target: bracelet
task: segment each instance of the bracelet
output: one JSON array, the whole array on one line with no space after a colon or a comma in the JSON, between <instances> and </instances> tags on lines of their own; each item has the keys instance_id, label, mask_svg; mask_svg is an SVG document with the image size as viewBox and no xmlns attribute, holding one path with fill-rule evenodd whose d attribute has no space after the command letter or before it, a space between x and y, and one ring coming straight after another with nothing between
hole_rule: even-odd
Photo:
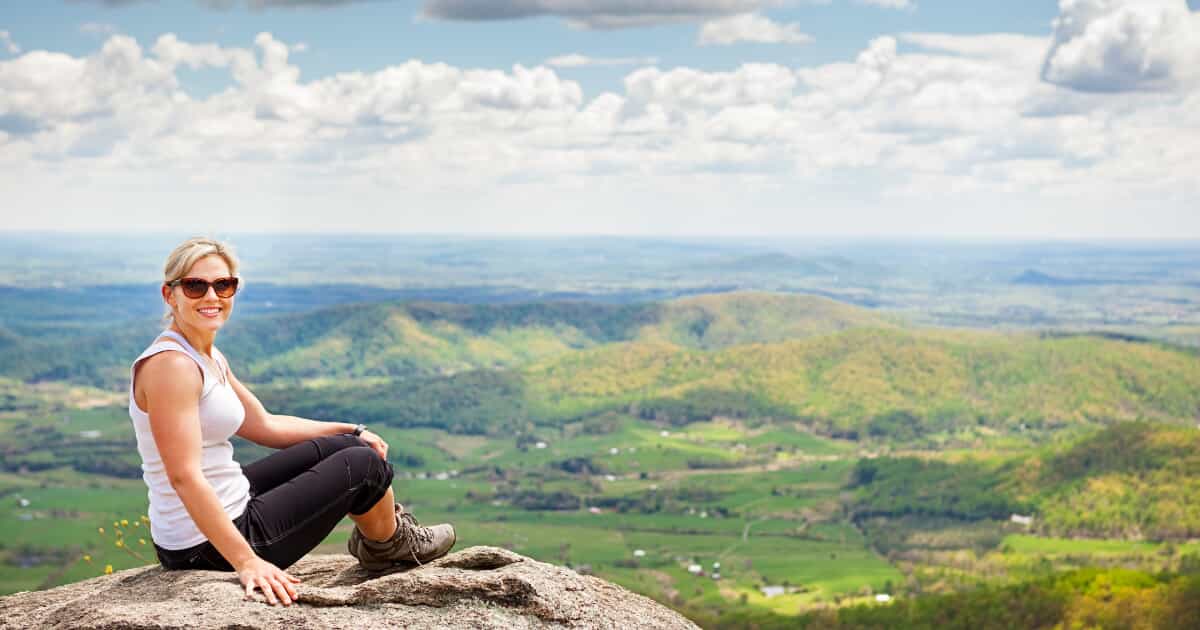
<instances>
[{"instance_id":1,"label":"bracelet","mask_svg":"<svg viewBox=\"0 0 1200 630\"><path fill-rule=\"evenodd\" d=\"M358 438L366 430L366 426L363 424L357 424L353 431L353 435Z\"/></svg>"}]
</instances>

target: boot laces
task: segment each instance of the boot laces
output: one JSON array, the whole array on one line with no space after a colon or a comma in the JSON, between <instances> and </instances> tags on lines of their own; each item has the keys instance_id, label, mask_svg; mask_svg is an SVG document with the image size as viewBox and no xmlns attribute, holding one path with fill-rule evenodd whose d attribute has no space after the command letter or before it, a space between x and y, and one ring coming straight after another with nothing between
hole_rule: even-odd
<instances>
[{"instance_id":1,"label":"boot laces","mask_svg":"<svg viewBox=\"0 0 1200 630\"><path fill-rule=\"evenodd\" d=\"M406 511L400 514L401 524L400 531L398 532L403 544L407 545L410 550L410 554L419 567L423 565L416 553L418 544L432 544L433 540L433 533L431 529L427 527L420 526L416 518L410 513Z\"/></svg>"}]
</instances>

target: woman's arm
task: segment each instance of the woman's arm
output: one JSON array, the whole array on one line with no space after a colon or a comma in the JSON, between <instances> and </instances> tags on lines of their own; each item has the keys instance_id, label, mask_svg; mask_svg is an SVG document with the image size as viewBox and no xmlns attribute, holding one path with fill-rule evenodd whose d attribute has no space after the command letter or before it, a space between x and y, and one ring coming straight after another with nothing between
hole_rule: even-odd
<instances>
[{"instance_id":1,"label":"woman's arm","mask_svg":"<svg viewBox=\"0 0 1200 630\"><path fill-rule=\"evenodd\" d=\"M299 581L277 567L258 557L227 515L216 493L203 475L201 465L202 440L199 416L199 400L204 383L195 363L188 357L176 352L164 352L147 359L138 372L139 383L145 395L152 434L163 463L169 482L198 528L238 573L248 596L257 585L273 605L277 596L287 606L297 595L292 584Z\"/></svg>"},{"instance_id":2,"label":"woman's arm","mask_svg":"<svg viewBox=\"0 0 1200 630\"><path fill-rule=\"evenodd\" d=\"M250 390L236 378L231 369L227 367L227 374L233 388L245 409L245 419L237 435L257 444L271 448L282 449L313 438L354 432L355 425L346 423L317 421L293 416L273 414L267 411L264 406ZM383 459L387 458L388 444L376 434L366 431L359 437L369 446L375 449Z\"/></svg>"}]
</instances>

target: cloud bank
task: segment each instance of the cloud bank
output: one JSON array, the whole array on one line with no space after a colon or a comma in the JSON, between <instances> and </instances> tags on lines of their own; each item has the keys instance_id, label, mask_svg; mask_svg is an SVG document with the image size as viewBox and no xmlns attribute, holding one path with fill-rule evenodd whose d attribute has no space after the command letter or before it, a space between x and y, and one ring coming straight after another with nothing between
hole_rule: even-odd
<instances>
[{"instance_id":1,"label":"cloud bank","mask_svg":"<svg viewBox=\"0 0 1200 630\"><path fill-rule=\"evenodd\" d=\"M911 33L876 38L847 60L805 67L753 62L718 72L685 67L630 69L617 90L588 94L558 69L621 61L568 54L531 67L490 70L413 60L380 69L305 79L291 56L297 45L263 32L244 47L185 41L170 33L146 43L118 33L84 56L35 49L0 61L0 185L23 204L9 226L92 225L120 215L133 228L162 227L170 216L237 216L247 230L338 224L358 229L479 225L490 231L676 232L683 227L711 233L869 230L944 233L1000 233L1018 216L1024 233L1088 224L1101 235L1130 235L1150 224L1157 234L1200 234L1194 210L1200 197L1200 88L1174 60L1135 36L1116 52L1106 21L1161 34L1162 23L1128 16L1127 5L1110 3L1091 13L1068 0L1053 37ZM224 71L229 86L203 98L189 93L179 77L184 68ZM1121 60L1146 56L1156 63L1130 65Z\"/></svg>"}]
</instances>

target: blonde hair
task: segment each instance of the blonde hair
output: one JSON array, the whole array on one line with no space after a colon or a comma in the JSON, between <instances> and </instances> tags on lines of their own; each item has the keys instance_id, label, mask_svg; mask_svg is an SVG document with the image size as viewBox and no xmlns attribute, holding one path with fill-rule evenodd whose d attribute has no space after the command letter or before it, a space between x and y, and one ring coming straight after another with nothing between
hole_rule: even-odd
<instances>
[{"instance_id":1,"label":"blonde hair","mask_svg":"<svg viewBox=\"0 0 1200 630\"><path fill-rule=\"evenodd\" d=\"M196 262L207 256L214 255L220 256L228 265L231 275L237 276L239 267L239 261L231 245L227 243L206 237L193 237L178 245L168 256L163 270L164 284L178 280L184 277ZM173 321L173 315L168 304L163 317L164 325L169 326Z\"/></svg>"}]
</instances>

